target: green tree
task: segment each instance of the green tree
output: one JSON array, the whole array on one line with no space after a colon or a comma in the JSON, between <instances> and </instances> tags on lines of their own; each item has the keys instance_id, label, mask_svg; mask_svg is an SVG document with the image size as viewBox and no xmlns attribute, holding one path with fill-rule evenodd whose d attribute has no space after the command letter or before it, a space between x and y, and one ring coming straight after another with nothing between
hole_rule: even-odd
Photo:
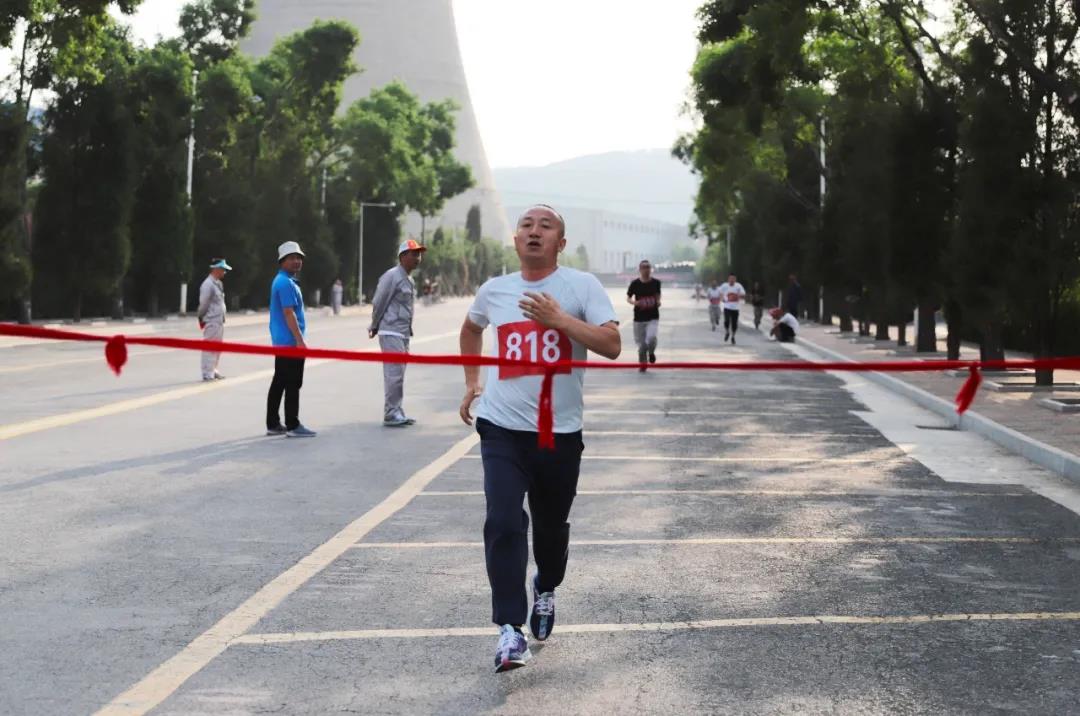
<instances>
[{"instance_id":1,"label":"green tree","mask_svg":"<svg viewBox=\"0 0 1080 716\"><path fill-rule=\"evenodd\" d=\"M475 242L479 242L482 236L481 209L479 205L475 204L469 207L466 219L466 235L469 241Z\"/></svg>"},{"instance_id":2,"label":"green tree","mask_svg":"<svg viewBox=\"0 0 1080 716\"><path fill-rule=\"evenodd\" d=\"M134 167L135 118L131 109L130 76L134 50L115 26L105 26L97 38L96 59L91 73L58 86L58 95L48 112L43 156L46 181L35 211L34 267L41 274L35 282L35 298L70 302L72 317L80 320L86 299L101 309L117 296L131 256L129 227L137 177Z\"/></svg>"},{"instance_id":3,"label":"green tree","mask_svg":"<svg viewBox=\"0 0 1080 716\"><path fill-rule=\"evenodd\" d=\"M180 283L192 280L192 225L186 192L186 173L187 141L192 106L191 83L191 63L187 56L176 48L164 43L157 47L138 52L132 78L132 106L136 114L135 162L139 175L131 224L132 256L130 274L138 302L154 315L160 314L160 297L171 293Z\"/></svg>"}]
</instances>

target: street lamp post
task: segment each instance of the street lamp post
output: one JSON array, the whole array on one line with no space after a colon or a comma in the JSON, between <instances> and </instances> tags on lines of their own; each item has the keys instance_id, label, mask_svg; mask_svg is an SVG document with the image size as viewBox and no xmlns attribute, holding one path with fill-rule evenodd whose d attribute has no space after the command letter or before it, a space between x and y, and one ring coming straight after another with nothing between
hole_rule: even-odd
<instances>
[{"instance_id":1,"label":"street lamp post","mask_svg":"<svg viewBox=\"0 0 1080 716\"><path fill-rule=\"evenodd\" d=\"M396 202L381 203L371 202L360 202L359 211L358 255L358 305L363 305L363 249L364 227L364 211L366 207L376 207L392 209L396 207Z\"/></svg>"},{"instance_id":2,"label":"street lamp post","mask_svg":"<svg viewBox=\"0 0 1080 716\"><path fill-rule=\"evenodd\" d=\"M198 70L193 70L192 79L192 104L188 142L186 185L187 202L190 209L192 205L193 177L195 145L195 122L198 80L199 74ZM181 280L179 315L186 316L188 286L186 281Z\"/></svg>"}]
</instances>

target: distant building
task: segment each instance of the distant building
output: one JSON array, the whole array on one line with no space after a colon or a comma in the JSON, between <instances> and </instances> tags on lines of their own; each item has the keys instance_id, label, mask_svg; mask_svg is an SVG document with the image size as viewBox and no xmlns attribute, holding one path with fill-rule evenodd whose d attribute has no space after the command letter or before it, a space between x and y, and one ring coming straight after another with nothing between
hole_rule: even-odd
<instances>
[{"instance_id":1,"label":"distant building","mask_svg":"<svg viewBox=\"0 0 1080 716\"><path fill-rule=\"evenodd\" d=\"M635 269L641 260L647 259L654 263L669 262L676 245L690 242L688 226L676 224L624 214L599 210L575 208L559 208L556 202L556 207L567 221L568 253L576 252L578 246L585 246L589 261L589 271L600 274L616 274ZM507 207L511 222L515 221L529 206Z\"/></svg>"}]
</instances>

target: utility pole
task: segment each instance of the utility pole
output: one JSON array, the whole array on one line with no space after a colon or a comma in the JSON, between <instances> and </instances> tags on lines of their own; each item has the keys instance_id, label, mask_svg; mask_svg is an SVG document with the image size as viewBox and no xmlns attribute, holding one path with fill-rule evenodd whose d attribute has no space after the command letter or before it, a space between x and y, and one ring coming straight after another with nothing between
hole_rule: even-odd
<instances>
[{"instance_id":1,"label":"utility pole","mask_svg":"<svg viewBox=\"0 0 1080 716\"><path fill-rule=\"evenodd\" d=\"M195 120L197 93L198 70L193 70L192 83L192 104L188 145L186 189L189 210L192 205L194 157L195 147ZM179 315L186 316L188 287L186 280L181 282Z\"/></svg>"}]
</instances>

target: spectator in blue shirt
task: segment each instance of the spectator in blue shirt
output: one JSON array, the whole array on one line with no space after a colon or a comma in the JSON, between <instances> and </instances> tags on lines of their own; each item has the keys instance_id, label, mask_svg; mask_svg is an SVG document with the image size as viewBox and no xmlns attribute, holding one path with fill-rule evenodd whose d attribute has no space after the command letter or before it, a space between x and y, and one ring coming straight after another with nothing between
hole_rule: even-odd
<instances>
[{"instance_id":1,"label":"spectator in blue shirt","mask_svg":"<svg viewBox=\"0 0 1080 716\"><path fill-rule=\"evenodd\" d=\"M306 328L302 293L294 277L302 268L304 255L298 243L290 241L282 244L278 247L280 269L271 286L270 307L270 332L273 345L305 348L304 332ZM303 383L304 359L276 356L275 361L275 371L267 399L267 435L285 435L289 437L313 437L317 434L301 424L299 418L299 393ZM284 395L285 424L280 423L280 407Z\"/></svg>"}]
</instances>

